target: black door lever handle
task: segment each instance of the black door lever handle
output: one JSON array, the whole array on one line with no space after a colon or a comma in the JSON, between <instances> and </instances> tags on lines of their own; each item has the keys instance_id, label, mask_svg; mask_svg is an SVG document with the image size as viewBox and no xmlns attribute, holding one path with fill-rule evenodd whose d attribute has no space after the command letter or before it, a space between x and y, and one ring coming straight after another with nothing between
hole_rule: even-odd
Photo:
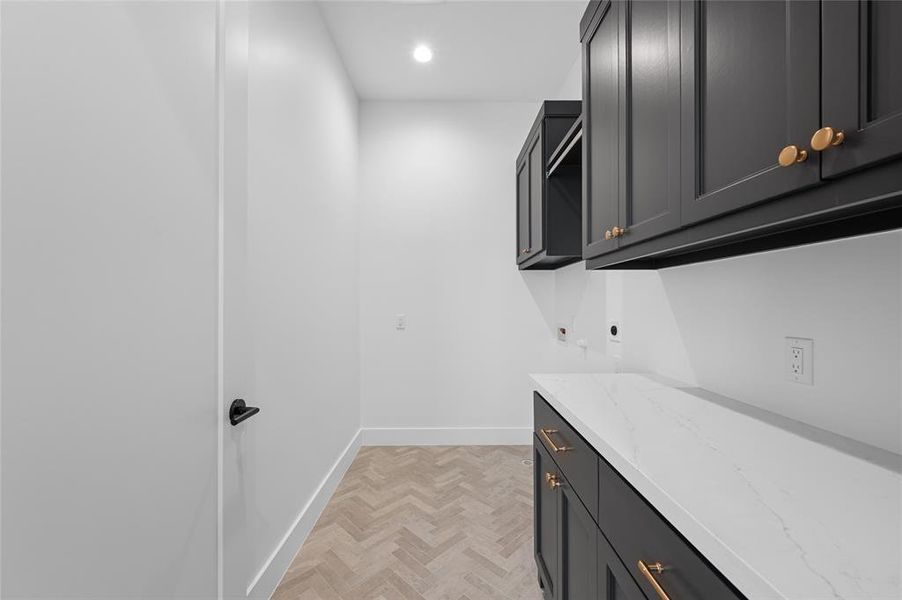
<instances>
[{"instance_id":1,"label":"black door lever handle","mask_svg":"<svg viewBox=\"0 0 902 600\"><path fill-rule=\"evenodd\" d=\"M235 426L243 421L260 412L259 407L248 407L243 399L235 399L232 403L229 410L229 417L231 425Z\"/></svg>"}]
</instances>

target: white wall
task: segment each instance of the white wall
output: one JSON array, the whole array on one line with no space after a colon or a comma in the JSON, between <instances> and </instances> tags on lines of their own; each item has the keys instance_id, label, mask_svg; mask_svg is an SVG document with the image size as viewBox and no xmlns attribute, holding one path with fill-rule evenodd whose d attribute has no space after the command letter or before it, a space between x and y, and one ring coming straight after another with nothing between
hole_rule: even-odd
<instances>
[{"instance_id":1,"label":"white wall","mask_svg":"<svg viewBox=\"0 0 902 600\"><path fill-rule=\"evenodd\" d=\"M217 3L175 2L75 2L71 3L1 3L2 188L2 316L2 589L2 598L216 598L218 540L224 547L226 597L242 597L254 581L253 597L267 597L329 495L330 471L356 436L360 424L357 277L357 100L314 3L234 3L226 6L224 97L218 95ZM234 429L218 418L223 403L241 395L263 412ZM217 438L224 431L222 498L217 498ZM226 373L220 372L217 357L221 340ZM223 298L219 289L220 250L223 254ZM225 103L224 128L218 123L219 101ZM221 298L225 317L221 332L217 325ZM216 531L221 499L224 530ZM222 135L224 170L218 171ZM221 216L224 222L223 246L218 237Z\"/></svg>"},{"instance_id":2,"label":"white wall","mask_svg":"<svg viewBox=\"0 0 902 600\"><path fill-rule=\"evenodd\" d=\"M247 450L249 559L254 577L263 568L337 459L355 435L360 425L357 280L357 99L314 2L252 2L249 14L248 122L248 268L255 371L254 403L264 411L248 428ZM285 548L289 559L297 548Z\"/></svg>"},{"instance_id":3,"label":"white wall","mask_svg":"<svg viewBox=\"0 0 902 600\"><path fill-rule=\"evenodd\" d=\"M2 590L2 598L209 598L216 594L217 284L217 194L216 7L214 3L100 2L59 3L3 2L0 8L0 82L2 141L2 321Z\"/></svg>"},{"instance_id":4,"label":"white wall","mask_svg":"<svg viewBox=\"0 0 902 600\"><path fill-rule=\"evenodd\" d=\"M575 324L575 335L603 327L602 319L620 319L623 340L619 347L623 369L660 373L846 436L896 452L902 451L902 420L900 370L902 354L902 232L880 234L652 272L586 273L577 264L556 272L556 293L584 306L591 305L598 310ZM784 381L784 338L788 336L814 338L814 387ZM606 280L607 295L583 290L584 286L600 277ZM597 346L607 353L614 348L599 336Z\"/></svg>"},{"instance_id":5,"label":"white wall","mask_svg":"<svg viewBox=\"0 0 902 600\"><path fill-rule=\"evenodd\" d=\"M582 99L582 75L581 46L577 45L575 54L576 56L570 68L566 74L558 90L552 99L567 100Z\"/></svg>"},{"instance_id":6,"label":"white wall","mask_svg":"<svg viewBox=\"0 0 902 600\"><path fill-rule=\"evenodd\" d=\"M514 161L538 109L534 103L432 103L364 102L361 109L361 261L360 278L361 344L361 396L365 428L531 428L530 388L526 373L564 367L551 334L554 326L554 274L550 272L519 272L515 267ZM418 438L397 430L370 440L389 441L420 439L427 441L530 439L518 431L513 438L500 431L475 432L470 439L445 431ZM408 328L402 332L395 329L395 314L407 314ZM586 370L600 368L597 362L584 361Z\"/></svg>"}]
</instances>

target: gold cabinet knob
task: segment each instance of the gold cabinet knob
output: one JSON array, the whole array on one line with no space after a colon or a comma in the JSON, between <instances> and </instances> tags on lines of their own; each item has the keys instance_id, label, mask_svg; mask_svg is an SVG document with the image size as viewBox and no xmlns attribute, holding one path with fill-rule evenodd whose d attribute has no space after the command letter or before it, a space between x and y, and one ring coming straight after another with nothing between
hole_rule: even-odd
<instances>
[{"instance_id":1,"label":"gold cabinet knob","mask_svg":"<svg viewBox=\"0 0 902 600\"><path fill-rule=\"evenodd\" d=\"M845 137L843 131L837 131L830 127L823 127L815 132L811 139L811 146L814 151L822 151L827 149L832 146L840 146L844 141Z\"/></svg>"},{"instance_id":2,"label":"gold cabinet knob","mask_svg":"<svg viewBox=\"0 0 902 600\"><path fill-rule=\"evenodd\" d=\"M521 254L528 254L530 250L531 249L527 248L521 250Z\"/></svg>"},{"instance_id":3,"label":"gold cabinet knob","mask_svg":"<svg viewBox=\"0 0 902 600\"><path fill-rule=\"evenodd\" d=\"M614 238L613 234L611 230L606 230L604 234L604 239L606 240L610 240Z\"/></svg>"},{"instance_id":4,"label":"gold cabinet knob","mask_svg":"<svg viewBox=\"0 0 902 600\"><path fill-rule=\"evenodd\" d=\"M550 489L554 490L563 485L558 481L557 476L551 473L546 473L545 478L548 485Z\"/></svg>"},{"instance_id":5,"label":"gold cabinet knob","mask_svg":"<svg viewBox=\"0 0 902 600\"><path fill-rule=\"evenodd\" d=\"M611 230L613 238L617 238L623 236L626 232L627 230L625 228L621 228L617 226L616 226Z\"/></svg>"},{"instance_id":6,"label":"gold cabinet knob","mask_svg":"<svg viewBox=\"0 0 902 600\"><path fill-rule=\"evenodd\" d=\"M782 149L778 157L778 162L781 167L788 167L798 163L804 162L808 157L808 152L795 145L788 145Z\"/></svg>"}]
</instances>

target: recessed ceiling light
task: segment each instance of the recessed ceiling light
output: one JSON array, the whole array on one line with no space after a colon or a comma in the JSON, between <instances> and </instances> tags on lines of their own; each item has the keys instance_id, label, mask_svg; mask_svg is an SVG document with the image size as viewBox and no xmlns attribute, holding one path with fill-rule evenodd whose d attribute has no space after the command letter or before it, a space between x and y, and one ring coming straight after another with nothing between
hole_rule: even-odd
<instances>
[{"instance_id":1,"label":"recessed ceiling light","mask_svg":"<svg viewBox=\"0 0 902 600\"><path fill-rule=\"evenodd\" d=\"M422 63L427 63L431 61L433 57L433 51L427 45L421 44L416 46L413 52L413 57L417 62Z\"/></svg>"}]
</instances>

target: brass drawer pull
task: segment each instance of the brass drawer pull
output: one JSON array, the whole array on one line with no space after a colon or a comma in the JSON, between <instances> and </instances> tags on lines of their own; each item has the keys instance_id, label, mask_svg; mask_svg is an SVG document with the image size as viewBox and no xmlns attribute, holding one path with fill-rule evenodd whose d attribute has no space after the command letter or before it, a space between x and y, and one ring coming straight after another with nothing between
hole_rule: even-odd
<instances>
[{"instance_id":1,"label":"brass drawer pull","mask_svg":"<svg viewBox=\"0 0 902 600\"><path fill-rule=\"evenodd\" d=\"M663 563L655 562L647 565L643 560L638 560L638 569L651 585L660 598L660 600L670 600L670 598L655 578L652 571L659 574L665 570Z\"/></svg>"},{"instance_id":2,"label":"brass drawer pull","mask_svg":"<svg viewBox=\"0 0 902 600\"><path fill-rule=\"evenodd\" d=\"M557 429L540 429L540 434L550 446L555 453L565 452L573 450L573 447L563 446L558 447L550 438L550 434L554 434L559 433Z\"/></svg>"}]
</instances>

